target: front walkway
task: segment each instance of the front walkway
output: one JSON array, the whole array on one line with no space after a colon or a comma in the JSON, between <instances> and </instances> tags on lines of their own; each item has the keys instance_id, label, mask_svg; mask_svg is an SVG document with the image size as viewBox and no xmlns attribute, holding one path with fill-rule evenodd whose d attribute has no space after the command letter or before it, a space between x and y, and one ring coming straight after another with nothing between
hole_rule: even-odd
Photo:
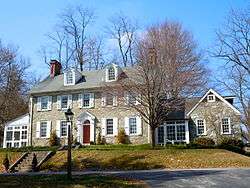
<instances>
[{"instance_id":1,"label":"front walkway","mask_svg":"<svg viewBox=\"0 0 250 188\"><path fill-rule=\"evenodd\" d=\"M240 169L230 168L225 169L219 168L212 169L186 169L170 170L166 169L154 170L146 170L124 171L81 171L73 172L73 175L99 174L112 175L137 179L145 181L149 185L153 187L162 187L166 188L183 187L191 188L200 187L204 188L208 187L223 188L233 188L237 187L244 188L250 188L250 168L238 168ZM43 175L62 174L66 174L66 172L38 172L34 173L29 173L5 174L1 174L0 177L11 175L17 176L22 175Z\"/></svg>"}]
</instances>

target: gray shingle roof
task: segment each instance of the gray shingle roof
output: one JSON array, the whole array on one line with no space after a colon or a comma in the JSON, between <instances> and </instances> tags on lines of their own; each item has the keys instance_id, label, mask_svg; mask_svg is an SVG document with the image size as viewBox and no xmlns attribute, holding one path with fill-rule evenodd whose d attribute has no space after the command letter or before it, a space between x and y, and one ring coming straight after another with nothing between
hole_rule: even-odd
<instances>
[{"instance_id":1,"label":"gray shingle roof","mask_svg":"<svg viewBox=\"0 0 250 188\"><path fill-rule=\"evenodd\" d=\"M32 95L38 94L55 92L66 91L78 90L85 89L91 89L98 88L104 86L105 82L105 69L101 69L103 70L84 71L82 72L83 78L79 80L77 84L70 86L64 86L64 75L62 74L57 76L53 78L48 77L41 82L39 83L31 89L29 93ZM131 72L133 68L127 67L122 69L122 70L125 74L129 74L129 72Z\"/></svg>"}]
</instances>

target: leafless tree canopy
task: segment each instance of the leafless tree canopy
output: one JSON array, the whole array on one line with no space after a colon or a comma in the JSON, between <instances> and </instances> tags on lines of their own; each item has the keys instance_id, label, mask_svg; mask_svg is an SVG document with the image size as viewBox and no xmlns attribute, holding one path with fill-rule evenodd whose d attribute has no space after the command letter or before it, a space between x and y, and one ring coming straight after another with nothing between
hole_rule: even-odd
<instances>
[{"instance_id":1,"label":"leafless tree canopy","mask_svg":"<svg viewBox=\"0 0 250 188\"><path fill-rule=\"evenodd\" d=\"M0 139L1 141L3 130L3 124L8 121L21 115L28 112L28 100L27 93L29 86L26 80L26 70L28 66L25 59L19 56L16 49L10 46L5 46L0 42L0 99Z\"/></svg>"},{"instance_id":2,"label":"leafless tree canopy","mask_svg":"<svg viewBox=\"0 0 250 188\"><path fill-rule=\"evenodd\" d=\"M220 78L219 81L224 87L236 96L239 100L239 104L243 113L242 122L247 128L250 133L250 13L249 9L236 11L237 10L231 10L231 11L227 18L226 23L217 33L217 41L216 48L213 54L213 56L223 59L226 64L222 68L226 73L226 78Z\"/></svg>"},{"instance_id":3,"label":"leafless tree canopy","mask_svg":"<svg viewBox=\"0 0 250 188\"><path fill-rule=\"evenodd\" d=\"M214 55L217 57L221 58L227 62L234 66L235 65L241 66L243 68L250 74L250 37L249 39L250 31L250 13L249 9L245 9L247 10L240 11L232 10L229 15L226 23L223 28L217 32L217 37L218 43L216 51Z\"/></svg>"},{"instance_id":4,"label":"leafless tree canopy","mask_svg":"<svg viewBox=\"0 0 250 188\"><path fill-rule=\"evenodd\" d=\"M121 65L125 67L128 66L132 66L136 63L134 57L134 52L136 44L136 32L138 31L138 27L137 24L130 19L128 17L121 13L117 14L116 14L112 17L111 17L109 21L111 23L106 28L106 32L107 32L111 39L115 40L115 45L119 46L118 47L118 54L119 52L121 58L118 60L123 64Z\"/></svg>"},{"instance_id":5,"label":"leafless tree canopy","mask_svg":"<svg viewBox=\"0 0 250 188\"><path fill-rule=\"evenodd\" d=\"M189 32L185 31L179 23L171 22L165 22L165 23L151 27L147 31L145 35L139 43L136 55L137 64L135 72L133 72L125 79L121 79L121 85L125 92L133 94L135 92L136 99L139 100L140 105L132 105L149 125L151 129L151 134L152 144L154 147L155 141L155 129L166 121L167 115L174 110L179 111L183 106L183 98L195 93L206 85L206 71L200 61L200 56L197 52L197 47Z\"/></svg>"}]
</instances>

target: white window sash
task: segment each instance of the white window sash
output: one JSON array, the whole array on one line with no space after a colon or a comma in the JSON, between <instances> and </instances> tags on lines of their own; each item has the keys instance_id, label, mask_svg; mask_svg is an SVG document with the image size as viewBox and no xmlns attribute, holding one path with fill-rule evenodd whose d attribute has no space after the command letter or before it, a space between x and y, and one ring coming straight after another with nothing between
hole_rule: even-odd
<instances>
[{"instance_id":1,"label":"white window sash","mask_svg":"<svg viewBox=\"0 0 250 188\"><path fill-rule=\"evenodd\" d=\"M231 134L231 122L230 118L226 117L227 118L222 118L221 121L221 134L228 135L226 134ZM229 131L230 132L224 132L223 129L223 121L222 123L223 119L228 119L228 125L229 129L228 127Z\"/></svg>"},{"instance_id":2,"label":"white window sash","mask_svg":"<svg viewBox=\"0 0 250 188\"><path fill-rule=\"evenodd\" d=\"M196 122L196 131L198 132L196 132L198 136L205 135L207 135L206 124L206 123L205 119L197 119ZM204 133L203 134L199 134L198 131L198 120L202 120L203 121Z\"/></svg>"}]
</instances>

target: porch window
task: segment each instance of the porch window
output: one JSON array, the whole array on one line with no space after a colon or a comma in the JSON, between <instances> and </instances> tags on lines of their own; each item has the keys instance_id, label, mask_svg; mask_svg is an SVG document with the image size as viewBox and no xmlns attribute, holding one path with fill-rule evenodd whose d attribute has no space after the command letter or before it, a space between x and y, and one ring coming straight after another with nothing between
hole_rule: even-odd
<instances>
[{"instance_id":1,"label":"porch window","mask_svg":"<svg viewBox=\"0 0 250 188\"><path fill-rule=\"evenodd\" d=\"M45 122L41 122L40 129L40 137L42 138L46 137L47 133L47 121L43 121Z\"/></svg>"},{"instance_id":2,"label":"porch window","mask_svg":"<svg viewBox=\"0 0 250 188\"><path fill-rule=\"evenodd\" d=\"M11 141L12 140L13 132L11 131L7 131L6 134L6 141Z\"/></svg>"},{"instance_id":3,"label":"porch window","mask_svg":"<svg viewBox=\"0 0 250 188\"><path fill-rule=\"evenodd\" d=\"M20 139L20 131L15 131L14 134L14 139L15 141L19 141Z\"/></svg>"},{"instance_id":4,"label":"porch window","mask_svg":"<svg viewBox=\"0 0 250 188\"><path fill-rule=\"evenodd\" d=\"M107 131L107 135L113 135L113 119L106 119Z\"/></svg>"},{"instance_id":5,"label":"porch window","mask_svg":"<svg viewBox=\"0 0 250 188\"><path fill-rule=\"evenodd\" d=\"M175 125L168 125L167 128L167 140L173 141L171 140L176 140L175 135Z\"/></svg>"},{"instance_id":6,"label":"porch window","mask_svg":"<svg viewBox=\"0 0 250 188\"><path fill-rule=\"evenodd\" d=\"M164 143L164 126L160 126L162 127L158 127L158 143Z\"/></svg>"},{"instance_id":7,"label":"porch window","mask_svg":"<svg viewBox=\"0 0 250 188\"><path fill-rule=\"evenodd\" d=\"M11 148L12 147L12 143L11 142L7 142L6 144L6 148Z\"/></svg>"},{"instance_id":8,"label":"porch window","mask_svg":"<svg viewBox=\"0 0 250 188\"><path fill-rule=\"evenodd\" d=\"M14 148L19 148L19 142L14 142Z\"/></svg>"},{"instance_id":9,"label":"porch window","mask_svg":"<svg viewBox=\"0 0 250 188\"><path fill-rule=\"evenodd\" d=\"M134 116L133 118L129 118L129 134L136 134L137 132L137 124L136 119Z\"/></svg>"},{"instance_id":10,"label":"porch window","mask_svg":"<svg viewBox=\"0 0 250 188\"><path fill-rule=\"evenodd\" d=\"M61 121L60 129L60 133L61 133L60 137L64 137L67 136L67 121Z\"/></svg>"},{"instance_id":11,"label":"porch window","mask_svg":"<svg viewBox=\"0 0 250 188\"><path fill-rule=\"evenodd\" d=\"M177 130L177 140L185 140L185 125L183 124L184 125L180 125L176 126Z\"/></svg>"},{"instance_id":12,"label":"porch window","mask_svg":"<svg viewBox=\"0 0 250 188\"><path fill-rule=\"evenodd\" d=\"M222 121L222 133L225 134L230 134L230 122L229 118L223 118Z\"/></svg>"},{"instance_id":13,"label":"porch window","mask_svg":"<svg viewBox=\"0 0 250 188\"><path fill-rule=\"evenodd\" d=\"M198 119L196 124L197 126L197 135L204 135L205 133L205 124L203 119Z\"/></svg>"},{"instance_id":14,"label":"porch window","mask_svg":"<svg viewBox=\"0 0 250 188\"><path fill-rule=\"evenodd\" d=\"M22 131L22 135L21 138L23 139L27 139L27 130L23 130L25 131Z\"/></svg>"}]
</instances>

